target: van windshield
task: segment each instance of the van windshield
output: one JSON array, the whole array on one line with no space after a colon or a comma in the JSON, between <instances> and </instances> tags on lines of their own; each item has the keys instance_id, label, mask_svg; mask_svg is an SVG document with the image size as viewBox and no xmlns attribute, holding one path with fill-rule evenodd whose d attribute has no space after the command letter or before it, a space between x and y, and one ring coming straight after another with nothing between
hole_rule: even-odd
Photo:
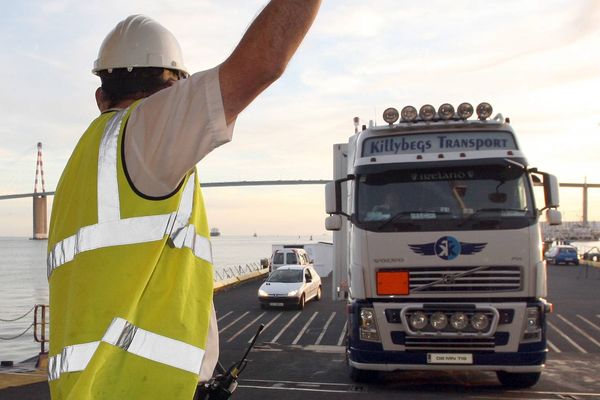
<instances>
[{"instance_id":1,"label":"van windshield","mask_svg":"<svg viewBox=\"0 0 600 400\"><path fill-rule=\"evenodd\" d=\"M273 264L284 264L284 254L279 252L278 252L274 254L273 259Z\"/></svg>"},{"instance_id":2,"label":"van windshield","mask_svg":"<svg viewBox=\"0 0 600 400\"><path fill-rule=\"evenodd\" d=\"M267 280L269 282L292 283L299 282L303 282L303 275L302 270L291 270L287 269L283 270L279 269L272 272L269 276Z\"/></svg>"}]
</instances>

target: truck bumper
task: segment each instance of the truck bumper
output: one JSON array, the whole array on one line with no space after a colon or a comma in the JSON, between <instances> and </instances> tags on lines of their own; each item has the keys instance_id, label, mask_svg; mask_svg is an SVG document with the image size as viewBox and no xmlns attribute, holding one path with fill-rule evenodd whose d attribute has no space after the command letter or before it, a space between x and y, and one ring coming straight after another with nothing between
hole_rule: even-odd
<instances>
[{"instance_id":1,"label":"truck bumper","mask_svg":"<svg viewBox=\"0 0 600 400\"><path fill-rule=\"evenodd\" d=\"M546 302L531 300L527 302L470 303L432 303L426 304L414 303L354 301L348 304L349 332L346 346L348 365L361 370L389 371L402 370L476 370L518 372L522 373L539 372L544 368L547 353L546 330ZM469 307L478 309L493 309L497 311L493 329L488 335L474 336L460 335L452 333L431 335L415 335L408 332L406 318L399 318L400 310L413 308L426 310L435 309L449 310L449 314ZM377 318L378 332L378 339L363 340L359 332L361 309L370 309ZM538 337L522 339L527 308L537 307L540 311L540 330L536 333Z\"/></svg>"},{"instance_id":2,"label":"truck bumper","mask_svg":"<svg viewBox=\"0 0 600 400\"><path fill-rule=\"evenodd\" d=\"M545 367L546 352L518 353L490 353L482 354L472 353L473 363L468 365L460 364L432 364L427 362L429 352L406 352L370 351L351 349L348 352L348 364L356 369L382 371L411 370L468 370L491 371L524 372L539 372Z\"/></svg>"}]
</instances>

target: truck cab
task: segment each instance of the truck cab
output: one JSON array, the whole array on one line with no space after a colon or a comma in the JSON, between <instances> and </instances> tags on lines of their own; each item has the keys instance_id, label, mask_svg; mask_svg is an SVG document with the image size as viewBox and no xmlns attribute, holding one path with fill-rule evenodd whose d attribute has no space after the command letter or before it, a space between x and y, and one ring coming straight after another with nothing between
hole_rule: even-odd
<instances>
[{"instance_id":1,"label":"truck cab","mask_svg":"<svg viewBox=\"0 0 600 400\"><path fill-rule=\"evenodd\" d=\"M475 108L465 102L456 109L448 103L436 109L427 104L418 111L409 105L399 113L394 107L384 111L385 126L365 126L345 143L334 145L334 181L326 186L326 229L334 231L334 296L348 301L347 357L351 378L362 381L379 371L410 370L494 370L502 384L508 387L529 387L538 381L547 356L545 315L552 309L546 301L546 266L542 256L542 242L539 219L544 210L549 224L560 224L557 180L554 176L530 167L509 121L500 115L492 118L492 106L482 102L477 108L477 119L470 119ZM537 206L534 186L544 187L544 205Z\"/></svg>"}]
</instances>

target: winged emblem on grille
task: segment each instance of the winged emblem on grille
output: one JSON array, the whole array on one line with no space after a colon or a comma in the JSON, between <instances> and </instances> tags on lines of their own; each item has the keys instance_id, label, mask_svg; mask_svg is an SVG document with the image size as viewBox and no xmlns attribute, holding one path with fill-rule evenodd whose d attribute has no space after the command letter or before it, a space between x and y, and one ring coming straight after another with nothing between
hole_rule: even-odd
<instances>
[{"instance_id":1,"label":"winged emblem on grille","mask_svg":"<svg viewBox=\"0 0 600 400\"><path fill-rule=\"evenodd\" d=\"M476 243L462 242L451 236L444 236L434 242L419 244L410 244L408 245L414 253L429 256L436 255L445 260L451 260L456 258L460 255L471 255L482 251L487 245L487 243Z\"/></svg>"}]
</instances>

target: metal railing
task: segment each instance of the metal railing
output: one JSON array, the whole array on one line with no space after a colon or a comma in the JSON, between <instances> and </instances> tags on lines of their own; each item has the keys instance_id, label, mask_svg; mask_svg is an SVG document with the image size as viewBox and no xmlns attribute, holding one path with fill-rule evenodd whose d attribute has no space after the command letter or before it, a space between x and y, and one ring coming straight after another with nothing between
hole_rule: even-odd
<instances>
[{"instance_id":1,"label":"metal railing","mask_svg":"<svg viewBox=\"0 0 600 400\"><path fill-rule=\"evenodd\" d=\"M49 342L49 337L48 333L49 325L49 315L47 316L49 312L49 305L41 304L37 304L35 307L33 327L34 327L34 341L40 344L40 354L46 354L45 344Z\"/></svg>"},{"instance_id":2,"label":"metal railing","mask_svg":"<svg viewBox=\"0 0 600 400\"><path fill-rule=\"evenodd\" d=\"M50 317L49 319L50 307L46 304L36 304L24 314L15 318L5 319L0 318L0 322L6 323L19 321L27 317L33 310L33 322L25 329L17 334L9 336L0 336L0 340L6 341L18 339L23 336L33 327L33 337L35 342L40 344L40 354L47 354L46 344L49 343L49 331ZM219 282L234 278L239 278L267 269L258 263L251 263L244 266L239 265L235 266L215 269L214 274L214 281Z\"/></svg>"},{"instance_id":3,"label":"metal railing","mask_svg":"<svg viewBox=\"0 0 600 400\"><path fill-rule=\"evenodd\" d=\"M214 276L214 281L217 282L224 281L229 279L242 277L242 276L251 274L255 272L263 270L267 268L257 263L251 263L247 264L243 267L241 265L230 267L220 268L218 271L215 267Z\"/></svg>"}]
</instances>

